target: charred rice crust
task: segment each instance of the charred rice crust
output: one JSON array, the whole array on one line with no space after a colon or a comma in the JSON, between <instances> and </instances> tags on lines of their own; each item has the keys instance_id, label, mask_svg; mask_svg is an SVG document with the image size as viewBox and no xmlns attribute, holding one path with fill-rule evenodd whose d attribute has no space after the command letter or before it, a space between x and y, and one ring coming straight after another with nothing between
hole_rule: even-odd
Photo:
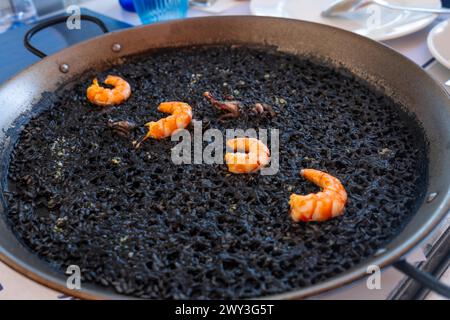
<instances>
[{"instance_id":1,"label":"charred rice crust","mask_svg":"<svg viewBox=\"0 0 450 320\"><path fill-rule=\"evenodd\" d=\"M426 144L422 128L393 101L352 76L349 72L286 54L253 48L201 47L160 51L133 58L100 74L86 74L73 88L60 90L49 108L30 120L25 127L11 156L9 173L8 220L20 239L35 253L62 272L71 264L80 265L84 281L114 288L119 293L145 298L247 298L285 292L321 282L358 264L392 239L412 216L423 197L427 175ZM225 165L174 165L170 159L171 149L178 142L148 140L135 152L130 142L146 133L143 128L135 130L128 139L114 134L108 127L108 120L129 120L140 124L166 116L156 111L158 103L168 100L186 101L194 108L194 119L203 121L204 128L278 128L280 132L280 172L273 176L229 174ZM344 216L322 223L293 223L289 217L288 199L292 192L305 194L318 191L315 186L299 177L300 168L314 168L326 171L341 179L350 197ZM94 76L103 77L108 74L120 75L130 83L133 95L124 104L103 109L90 105L84 93ZM231 93L249 109L254 101L271 104L278 115L274 118L245 116L222 122L218 121L219 114L201 95L207 90L220 98Z\"/></svg>"}]
</instances>

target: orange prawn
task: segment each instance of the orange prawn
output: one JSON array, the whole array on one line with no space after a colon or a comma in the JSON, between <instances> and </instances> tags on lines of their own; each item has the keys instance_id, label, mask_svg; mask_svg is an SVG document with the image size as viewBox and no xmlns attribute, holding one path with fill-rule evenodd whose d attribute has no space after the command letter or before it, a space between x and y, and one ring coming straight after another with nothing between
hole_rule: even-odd
<instances>
[{"instance_id":1,"label":"orange prawn","mask_svg":"<svg viewBox=\"0 0 450 320\"><path fill-rule=\"evenodd\" d=\"M227 152L225 156L225 161L228 166L228 170L233 173L249 173L254 172L267 165L270 160L270 152L266 145L256 138L236 138L227 141L227 147L235 152Z\"/></svg>"},{"instance_id":2,"label":"orange prawn","mask_svg":"<svg viewBox=\"0 0 450 320\"><path fill-rule=\"evenodd\" d=\"M324 221L342 214L347 200L347 194L341 182L336 178L322 171L311 169L305 169L300 172L303 177L321 187L323 191L313 194L303 195L291 194L289 203L291 208L290 213L291 216L294 221Z\"/></svg>"},{"instance_id":3,"label":"orange prawn","mask_svg":"<svg viewBox=\"0 0 450 320\"><path fill-rule=\"evenodd\" d=\"M140 144L149 138L162 139L170 136L178 130L186 128L192 120L192 107L186 103L175 101L171 102L165 102L161 103L158 107L158 111L171 114L171 115L158 121L152 121L145 124L148 129L147 133L142 140L135 145L137 149L140 145Z\"/></svg>"}]
</instances>

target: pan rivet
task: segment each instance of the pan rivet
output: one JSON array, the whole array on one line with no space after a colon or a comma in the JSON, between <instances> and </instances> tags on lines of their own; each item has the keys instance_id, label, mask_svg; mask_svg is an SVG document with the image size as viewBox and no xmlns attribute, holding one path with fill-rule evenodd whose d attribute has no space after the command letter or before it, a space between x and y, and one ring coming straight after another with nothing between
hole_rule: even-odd
<instances>
[{"instance_id":1,"label":"pan rivet","mask_svg":"<svg viewBox=\"0 0 450 320\"><path fill-rule=\"evenodd\" d=\"M385 248L381 248L377 250L374 254L376 256L377 256L381 255L387 251Z\"/></svg>"},{"instance_id":2,"label":"pan rivet","mask_svg":"<svg viewBox=\"0 0 450 320\"><path fill-rule=\"evenodd\" d=\"M436 197L438 194L439 193L434 192L432 194L431 192L428 196L426 201L429 203L433 201Z\"/></svg>"},{"instance_id":3,"label":"pan rivet","mask_svg":"<svg viewBox=\"0 0 450 320\"><path fill-rule=\"evenodd\" d=\"M59 68L62 73L66 73L69 72L69 65L65 63L61 64Z\"/></svg>"},{"instance_id":4,"label":"pan rivet","mask_svg":"<svg viewBox=\"0 0 450 320\"><path fill-rule=\"evenodd\" d=\"M119 43L116 43L112 45L112 50L113 52L117 52L121 51L122 47Z\"/></svg>"}]
</instances>

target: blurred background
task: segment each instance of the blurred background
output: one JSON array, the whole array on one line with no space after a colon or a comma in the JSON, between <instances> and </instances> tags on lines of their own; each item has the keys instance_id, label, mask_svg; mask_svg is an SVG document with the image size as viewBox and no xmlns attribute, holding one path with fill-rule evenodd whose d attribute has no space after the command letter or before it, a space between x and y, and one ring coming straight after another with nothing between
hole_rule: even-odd
<instances>
[{"instance_id":1,"label":"blurred background","mask_svg":"<svg viewBox=\"0 0 450 320\"><path fill-rule=\"evenodd\" d=\"M307 0L234 0L0 0L0 28L6 29L7 25L16 22L30 23L37 19L49 16L72 5L109 7L113 6L117 9L132 12L138 11L139 15L143 23L150 23L159 20L165 20L173 18L181 18L187 15L188 4L191 8L216 14L220 14L234 6L245 5L252 7L250 11L245 13L267 15L283 15L289 17L300 17L307 20L312 16L306 11L315 11L317 6L325 8L334 0L317 0L313 1ZM442 3L442 7L450 7L450 0L390 0L389 3L418 7L435 7L437 3ZM304 11L303 12L283 12L291 9ZM172 13L172 15L163 15L167 11Z\"/></svg>"}]
</instances>

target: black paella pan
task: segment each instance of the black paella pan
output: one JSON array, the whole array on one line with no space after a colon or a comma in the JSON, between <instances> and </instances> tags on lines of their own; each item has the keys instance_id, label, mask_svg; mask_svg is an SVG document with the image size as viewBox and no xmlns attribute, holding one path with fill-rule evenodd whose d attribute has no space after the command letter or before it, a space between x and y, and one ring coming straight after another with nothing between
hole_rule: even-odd
<instances>
[{"instance_id":1,"label":"black paella pan","mask_svg":"<svg viewBox=\"0 0 450 320\"><path fill-rule=\"evenodd\" d=\"M450 175L447 169L450 162L450 100L448 94L418 66L401 55L378 43L348 32L313 23L272 18L250 17L212 17L170 22L110 33L66 49L35 64L4 84L0 88L0 104L2 108L1 124L2 130L1 139L2 165L1 171L2 191L7 193L8 160L15 143L14 135L24 124L24 117L45 93L53 92L65 84L93 69L103 70L106 66L119 62L121 58L145 52L151 49L211 45L239 45L275 48L279 51L293 55L324 59L333 64L344 68L377 88L406 108L409 113L413 114L423 128L427 141L427 185L421 197L417 211L392 240L356 265L322 281L270 296L270 298L304 298L336 288L365 276L368 265L388 266L392 264L414 278L420 280L443 294L448 294L448 289L413 268L402 260L403 256L422 241L444 218L450 207ZM3 197L0 224L0 259L14 269L36 281L62 292L82 298L122 298L126 296L99 285L87 284L79 291L67 290L66 277L35 255L19 240L6 220L7 205ZM54 21L37 27L28 34L28 38L41 28L51 25ZM43 58L43 53L28 44L28 48Z\"/></svg>"}]
</instances>

